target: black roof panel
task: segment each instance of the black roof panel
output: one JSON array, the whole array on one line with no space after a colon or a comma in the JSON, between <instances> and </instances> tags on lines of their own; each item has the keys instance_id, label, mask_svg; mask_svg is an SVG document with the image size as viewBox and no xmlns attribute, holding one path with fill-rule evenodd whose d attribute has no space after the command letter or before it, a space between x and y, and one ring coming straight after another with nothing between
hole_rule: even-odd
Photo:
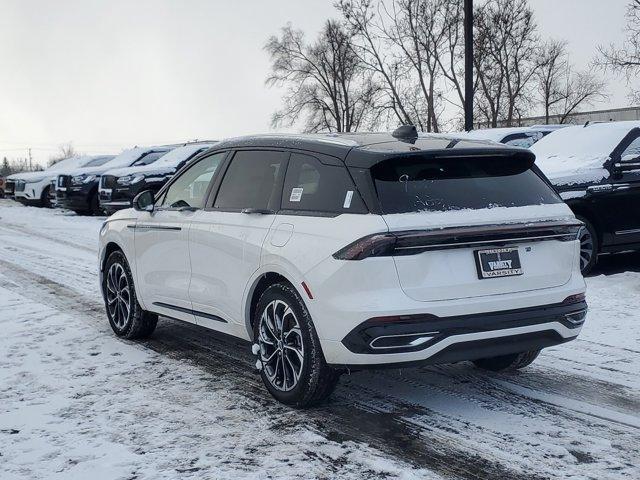
<instances>
[{"instance_id":1,"label":"black roof panel","mask_svg":"<svg viewBox=\"0 0 640 480\"><path fill-rule=\"evenodd\" d=\"M274 134L256 135L226 139L212 148L216 150L224 148L249 148L254 147L295 149L331 155L344 160L348 166L369 167L392 154L419 152L448 156L488 154L503 154L527 152L532 155L528 150L503 145L488 141L467 139L445 134L420 134L418 140L412 141L395 138L389 133L327 133L325 134Z\"/></svg>"}]
</instances>

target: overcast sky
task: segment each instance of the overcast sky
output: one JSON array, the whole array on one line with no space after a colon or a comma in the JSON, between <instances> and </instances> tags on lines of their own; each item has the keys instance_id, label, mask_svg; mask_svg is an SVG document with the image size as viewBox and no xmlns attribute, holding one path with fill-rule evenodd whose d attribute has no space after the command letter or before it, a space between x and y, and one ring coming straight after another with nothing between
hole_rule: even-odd
<instances>
[{"instance_id":1,"label":"overcast sky","mask_svg":"<svg viewBox=\"0 0 640 480\"><path fill-rule=\"evenodd\" d=\"M265 88L264 81L269 69L269 60L262 47L268 37L289 21L312 37L317 33L325 19L334 15L333 0L40 0L0 0L0 157L23 157L31 145L34 159L44 163L60 144L71 142L82 153L118 152L129 146L184 141L190 139L215 139L228 136L269 131L270 115L279 106L279 91ZM587 67L599 43L621 42L626 0L530 0L543 36L567 39L574 64L581 68ZM622 79L610 79L610 99L597 108L626 107L626 87Z\"/></svg>"}]
</instances>

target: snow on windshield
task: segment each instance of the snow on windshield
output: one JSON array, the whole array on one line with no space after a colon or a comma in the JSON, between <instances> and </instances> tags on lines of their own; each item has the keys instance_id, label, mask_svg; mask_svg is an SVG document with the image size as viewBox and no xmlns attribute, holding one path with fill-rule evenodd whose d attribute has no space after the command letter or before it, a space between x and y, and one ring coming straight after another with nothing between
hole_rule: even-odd
<instances>
[{"instance_id":1,"label":"snow on windshield","mask_svg":"<svg viewBox=\"0 0 640 480\"><path fill-rule=\"evenodd\" d=\"M181 162L186 159L190 158L193 154L201 150L211 147L213 143L209 144L192 144L183 146L172 150L164 155L156 162L155 161L156 166L165 165L175 165Z\"/></svg>"},{"instance_id":2,"label":"snow on windshield","mask_svg":"<svg viewBox=\"0 0 640 480\"><path fill-rule=\"evenodd\" d=\"M603 124L594 124L586 126L575 126L558 130L548 135L530 148L536 156L536 163L547 176L554 177L563 175L578 174L586 170L601 169L614 149L632 128L640 127L640 122L614 122Z\"/></svg>"},{"instance_id":3,"label":"snow on windshield","mask_svg":"<svg viewBox=\"0 0 640 480\"><path fill-rule=\"evenodd\" d=\"M114 158L114 159L103 165L110 167L111 168L128 167L142 155L151 149L147 147L145 148L136 147L134 148L125 150Z\"/></svg>"},{"instance_id":4,"label":"snow on windshield","mask_svg":"<svg viewBox=\"0 0 640 480\"><path fill-rule=\"evenodd\" d=\"M58 162L51 166L46 169L48 171L54 171L59 170L63 168L74 168L80 166L89 159L94 157L88 156L75 156L77 157L72 157Z\"/></svg>"}]
</instances>

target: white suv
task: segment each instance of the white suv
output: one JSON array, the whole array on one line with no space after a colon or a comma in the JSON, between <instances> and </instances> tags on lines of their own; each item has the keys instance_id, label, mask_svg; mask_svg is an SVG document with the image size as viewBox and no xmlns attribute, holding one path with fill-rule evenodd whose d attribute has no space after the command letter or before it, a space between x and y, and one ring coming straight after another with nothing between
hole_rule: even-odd
<instances>
[{"instance_id":1,"label":"white suv","mask_svg":"<svg viewBox=\"0 0 640 480\"><path fill-rule=\"evenodd\" d=\"M342 372L356 369L471 360L482 369L499 370L519 368L531 363L542 348L572 340L579 334L586 315L585 284L579 268L579 232L581 225L534 165L534 155L527 150L443 137L417 137L413 128L391 133L301 136L257 136L228 140L205 152L180 171L159 193L141 192L134 201L134 209L121 210L106 221L100 233L101 283L109 320L116 335L138 339L152 334L159 315L186 321L251 341L266 388L281 402L299 407L315 404L329 396Z\"/></svg>"}]
</instances>

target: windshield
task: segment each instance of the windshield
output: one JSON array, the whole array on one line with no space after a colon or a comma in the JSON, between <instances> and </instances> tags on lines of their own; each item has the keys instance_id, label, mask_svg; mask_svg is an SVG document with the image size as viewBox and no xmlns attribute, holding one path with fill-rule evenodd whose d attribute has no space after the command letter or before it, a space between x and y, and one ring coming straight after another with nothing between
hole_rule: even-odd
<instances>
[{"instance_id":1,"label":"windshield","mask_svg":"<svg viewBox=\"0 0 640 480\"><path fill-rule=\"evenodd\" d=\"M132 166L139 166L148 165L155 162L168 151L156 151L154 152L150 152L146 154L132 164Z\"/></svg>"},{"instance_id":2,"label":"windshield","mask_svg":"<svg viewBox=\"0 0 640 480\"><path fill-rule=\"evenodd\" d=\"M93 167L100 166L106 163L114 158L113 156L105 156L103 157L99 157L92 160L85 165L83 166L88 167Z\"/></svg>"},{"instance_id":3,"label":"windshield","mask_svg":"<svg viewBox=\"0 0 640 480\"><path fill-rule=\"evenodd\" d=\"M404 158L393 158L380 163L371 168L371 172L384 214L426 211L441 211L467 209L477 209L559 203L560 199L556 194L529 165L509 157L432 159L416 156Z\"/></svg>"}]
</instances>

